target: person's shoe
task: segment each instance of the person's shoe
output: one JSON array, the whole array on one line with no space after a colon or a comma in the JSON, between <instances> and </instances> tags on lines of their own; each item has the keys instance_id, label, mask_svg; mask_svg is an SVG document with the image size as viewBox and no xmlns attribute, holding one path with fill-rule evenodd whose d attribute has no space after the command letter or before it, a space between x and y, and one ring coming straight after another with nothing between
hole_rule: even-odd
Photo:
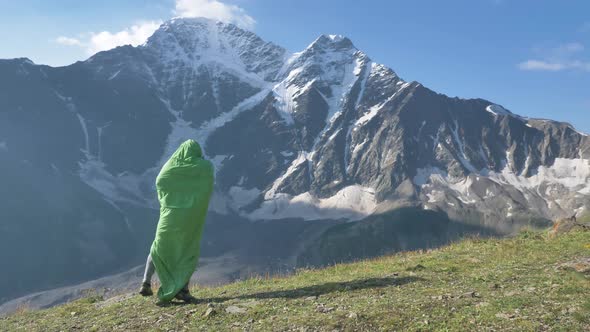
<instances>
[{"instance_id":1,"label":"person's shoe","mask_svg":"<svg viewBox=\"0 0 590 332\"><path fill-rule=\"evenodd\" d=\"M180 300L187 303L193 303L197 301L197 299L191 295L189 291L185 289L181 289L175 296L175 299Z\"/></svg>"},{"instance_id":2,"label":"person's shoe","mask_svg":"<svg viewBox=\"0 0 590 332\"><path fill-rule=\"evenodd\" d=\"M151 284L147 282L143 282L145 283L142 283L139 293L140 295L145 296L152 296L153 294L153 292L151 288Z\"/></svg>"}]
</instances>

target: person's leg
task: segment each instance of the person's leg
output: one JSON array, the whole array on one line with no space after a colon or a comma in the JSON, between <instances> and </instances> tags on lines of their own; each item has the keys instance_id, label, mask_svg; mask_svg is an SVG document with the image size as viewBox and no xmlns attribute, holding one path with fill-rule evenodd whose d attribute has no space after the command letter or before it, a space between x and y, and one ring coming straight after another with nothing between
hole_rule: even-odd
<instances>
[{"instance_id":1,"label":"person's leg","mask_svg":"<svg viewBox=\"0 0 590 332\"><path fill-rule=\"evenodd\" d=\"M187 282L181 290L176 294L175 298L179 300L181 300L188 303L192 303L196 302L196 298L195 298L190 294L189 287L189 283Z\"/></svg>"},{"instance_id":2,"label":"person's leg","mask_svg":"<svg viewBox=\"0 0 590 332\"><path fill-rule=\"evenodd\" d=\"M141 287L139 293L144 296L149 296L153 295L153 292L151 288L151 282L153 275L155 272L155 267L153 263L151 255L148 255L143 279Z\"/></svg>"},{"instance_id":3,"label":"person's leg","mask_svg":"<svg viewBox=\"0 0 590 332\"><path fill-rule=\"evenodd\" d=\"M151 285L151 281L154 273L155 273L155 267L152 260L151 253L147 258L145 270L143 279L143 283L146 283Z\"/></svg>"}]
</instances>

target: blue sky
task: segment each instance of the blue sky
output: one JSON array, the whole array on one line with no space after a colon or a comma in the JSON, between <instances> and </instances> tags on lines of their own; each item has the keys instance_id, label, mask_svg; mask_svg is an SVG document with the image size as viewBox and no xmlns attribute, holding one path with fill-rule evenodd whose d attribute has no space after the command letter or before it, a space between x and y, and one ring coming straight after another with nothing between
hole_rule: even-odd
<instances>
[{"instance_id":1,"label":"blue sky","mask_svg":"<svg viewBox=\"0 0 590 332\"><path fill-rule=\"evenodd\" d=\"M436 91L465 98L480 97L493 101L521 115L567 121L582 131L590 133L590 0L553 1L539 0L486 0L424 1L371 0L357 1L331 0L227 0L128 0L124 1L34 0L0 1L1 41L0 58L28 57L39 64L64 65L87 58L93 52L123 43L140 44L161 21L176 16L206 16L236 23L253 30L263 38L281 45L292 51L300 51L322 33L346 35L375 61L386 64L407 80L416 80Z\"/></svg>"}]
</instances>

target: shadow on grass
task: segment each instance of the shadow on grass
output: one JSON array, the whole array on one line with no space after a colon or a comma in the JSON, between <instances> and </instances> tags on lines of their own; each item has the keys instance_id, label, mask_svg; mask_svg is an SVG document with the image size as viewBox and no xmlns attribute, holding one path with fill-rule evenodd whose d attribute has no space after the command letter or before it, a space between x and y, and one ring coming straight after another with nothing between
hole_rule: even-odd
<instances>
[{"instance_id":1,"label":"shadow on grass","mask_svg":"<svg viewBox=\"0 0 590 332\"><path fill-rule=\"evenodd\" d=\"M306 287L291 289L256 293L237 296L206 298L197 299L197 302L192 304L203 303L220 303L231 300L260 299L269 299L273 298L294 299L315 296L338 292L345 292L357 290L368 289L381 288L393 286L402 286L411 283L424 280L423 278L411 276L405 277L389 277L361 279L344 282L332 282L314 285ZM159 306L184 305L191 303L177 302L171 302L167 303L158 303Z\"/></svg>"}]
</instances>

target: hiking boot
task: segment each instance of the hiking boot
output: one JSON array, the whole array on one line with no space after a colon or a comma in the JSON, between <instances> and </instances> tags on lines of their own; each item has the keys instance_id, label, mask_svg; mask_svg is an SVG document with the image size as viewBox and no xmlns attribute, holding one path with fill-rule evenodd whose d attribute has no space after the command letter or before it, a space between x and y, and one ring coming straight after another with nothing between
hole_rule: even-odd
<instances>
[{"instance_id":1,"label":"hiking boot","mask_svg":"<svg viewBox=\"0 0 590 332\"><path fill-rule=\"evenodd\" d=\"M185 289L181 289L175 296L175 299L180 300L187 303L193 303L197 301L197 299L190 294L189 290Z\"/></svg>"},{"instance_id":2,"label":"hiking boot","mask_svg":"<svg viewBox=\"0 0 590 332\"><path fill-rule=\"evenodd\" d=\"M140 295L145 296L152 296L153 294L153 292L151 288L151 284L147 282L143 282L145 283L142 283L139 293Z\"/></svg>"}]
</instances>

